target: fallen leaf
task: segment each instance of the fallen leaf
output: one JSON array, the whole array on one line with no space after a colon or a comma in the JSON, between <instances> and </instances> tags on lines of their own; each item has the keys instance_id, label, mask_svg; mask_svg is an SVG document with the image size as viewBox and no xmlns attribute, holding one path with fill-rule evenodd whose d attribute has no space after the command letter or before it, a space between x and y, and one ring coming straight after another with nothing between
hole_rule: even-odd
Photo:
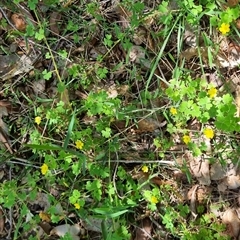
<instances>
[{"instance_id":1,"label":"fallen leaf","mask_svg":"<svg viewBox=\"0 0 240 240\"><path fill-rule=\"evenodd\" d=\"M132 46L129 53L129 58L131 62L142 63L143 63L145 59L146 62L145 56L145 52L147 50L145 50L140 46L135 46L137 45L133 46ZM149 68L148 65L147 67Z\"/></svg>"},{"instance_id":2,"label":"fallen leaf","mask_svg":"<svg viewBox=\"0 0 240 240\"><path fill-rule=\"evenodd\" d=\"M102 222L103 220L96 217L88 216L86 220L86 221L83 222L83 225L86 230L90 231L97 232L101 233L102 231ZM112 227L112 223L110 219L109 219L105 221L106 227L109 231Z\"/></svg>"},{"instance_id":3,"label":"fallen leaf","mask_svg":"<svg viewBox=\"0 0 240 240\"><path fill-rule=\"evenodd\" d=\"M40 222L39 225L42 229L47 235L51 235L50 234L52 227L48 222L44 221L42 222Z\"/></svg>"},{"instance_id":4,"label":"fallen leaf","mask_svg":"<svg viewBox=\"0 0 240 240\"><path fill-rule=\"evenodd\" d=\"M232 237L238 237L240 229L240 219L238 217L237 213L235 209L227 209L224 213L222 217L222 222L227 225L227 233Z\"/></svg>"},{"instance_id":5,"label":"fallen leaf","mask_svg":"<svg viewBox=\"0 0 240 240\"><path fill-rule=\"evenodd\" d=\"M32 86L34 93L39 96L40 95L41 97L41 94L45 92L46 86L46 81L43 79L39 79L41 80L33 81Z\"/></svg>"},{"instance_id":6,"label":"fallen leaf","mask_svg":"<svg viewBox=\"0 0 240 240\"><path fill-rule=\"evenodd\" d=\"M144 218L141 222L141 227L139 228L137 228L136 232L136 236L134 240L147 240L151 238L152 224L149 218Z\"/></svg>"},{"instance_id":7,"label":"fallen leaf","mask_svg":"<svg viewBox=\"0 0 240 240\"><path fill-rule=\"evenodd\" d=\"M218 185L218 190L222 192L226 191L228 189L238 189L236 188L240 187L240 176L238 175L234 176L236 175L232 175L225 177L225 179L219 184Z\"/></svg>"},{"instance_id":8,"label":"fallen leaf","mask_svg":"<svg viewBox=\"0 0 240 240\"><path fill-rule=\"evenodd\" d=\"M228 0L227 2L230 7L233 7L238 5L239 1L240 0Z\"/></svg>"},{"instance_id":9,"label":"fallen leaf","mask_svg":"<svg viewBox=\"0 0 240 240\"><path fill-rule=\"evenodd\" d=\"M146 41L147 37L147 30L145 28L141 27L140 28L139 26L138 31L135 32L133 36L133 40L134 44L138 46L142 44L142 43Z\"/></svg>"},{"instance_id":10,"label":"fallen leaf","mask_svg":"<svg viewBox=\"0 0 240 240\"><path fill-rule=\"evenodd\" d=\"M187 154L190 161L190 168L192 173L198 180L200 184L204 185L209 186L211 182L209 168L209 160L205 159L202 158L204 157L194 157L189 151L188 154Z\"/></svg>"},{"instance_id":11,"label":"fallen leaf","mask_svg":"<svg viewBox=\"0 0 240 240\"><path fill-rule=\"evenodd\" d=\"M25 31L26 29L26 24L25 20L24 20L22 15L14 13L14 14L11 15L11 20L14 25L15 26L17 30L21 31Z\"/></svg>"},{"instance_id":12,"label":"fallen leaf","mask_svg":"<svg viewBox=\"0 0 240 240\"><path fill-rule=\"evenodd\" d=\"M199 186L200 185L196 185L192 187L188 193L188 200L190 200L190 208L192 216L194 220L197 218L197 195L196 193Z\"/></svg>"},{"instance_id":13,"label":"fallen leaf","mask_svg":"<svg viewBox=\"0 0 240 240\"><path fill-rule=\"evenodd\" d=\"M0 182L2 180L5 174L4 170L0 170Z\"/></svg>"},{"instance_id":14,"label":"fallen leaf","mask_svg":"<svg viewBox=\"0 0 240 240\"><path fill-rule=\"evenodd\" d=\"M4 229L5 225L5 217L3 212L1 208L0 209L0 235L3 234Z\"/></svg>"},{"instance_id":15,"label":"fallen leaf","mask_svg":"<svg viewBox=\"0 0 240 240\"><path fill-rule=\"evenodd\" d=\"M64 103L66 107L69 106L70 106L69 96L68 91L67 89L63 89L65 90L61 93L60 94L60 100Z\"/></svg>"},{"instance_id":16,"label":"fallen leaf","mask_svg":"<svg viewBox=\"0 0 240 240\"><path fill-rule=\"evenodd\" d=\"M226 177L226 169L218 162L214 163L211 166L210 172L210 176L211 180L220 180Z\"/></svg>"},{"instance_id":17,"label":"fallen leaf","mask_svg":"<svg viewBox=\"0 0 240 240\"><path fill-rule=\"evenodd\" d=\"M80 237L78 235L81 231L81 229L79 225L77 224L72 225L66 224L62 224L64 225L60 225L55 227L51 230L50 235L56 235L60 237L64 237L67 233L69 233L72 239L73 240L80 240Z\"/></svg>"},{"instance_id":18,"label":"fallen leaf","mask_svg":"<svg viewBox=\"0 0 240 240\"><path fill-rule=\"evenodd\" d=\"M210 195L211 189L209 187L197 185L195 185L188 191L187 198L188 200L192 200L193 196L194 193L195 195L196 201L199 203L203 203L204 201L208 199L209 193Z\"/></svg>"},{"instance_id":19,"label":"fallen leaf","mask_svg":"<svg viewBox=\"0 0 240 240\"><path fill-rule=\"evenodd\" d=\"M51 223L51 216L48 214L42 211L40 211L39 216L42 221L45 221L49 223L50 221Z\"/></svg>"},{"instance_id":20,"label":"fallen leaf","mask_svg":"<svg viewBox=\"0 0 240 240\"><path fill-rule=\"evenodd\" d=\"M236 94L235 101L237 110L236 115L236 117L240 117L240 86L237 86L236 89Z\"/></svg>"},{"instance_id":21,"label":"fallen leaf","mask_svg":"<svg viewBox=\"0 0 240 240\"><path fill-rule=\"evenodd\" d=\"M225 182L229 189L237 189L240 185L240 177L239 175L235 176L231 175L233 176L229 176L227 177Z\"/></svg>"},{"instance_id":22,"label":"fallen leaf","mask_svg":"<svg viewBox=\"0 0 240 240\"><path fill-rule=\"evenodd\" d=\"M238 30L239 28L240 30L240 18L238 18L235 23Z\"/></svg>"},{"instance_id":23,"label":"fallen leaf","mask_svg":"<svg viewBox=\"0 0 240 240\"><path fill-rule=\"evenodd\" d=\"M59 30L59 25L61 18L61 14L58 12L52 12L50 15L49 23L50 27L50 30L54 33L58 35L59 35L60 31Z\"/></svg>"},{"instance_id":24,"label":"fallen leaf","mask_svg":"<svg viewBox=\"0 0 240 240\"><path fill-rule=\"evenodd\" d=\"M5 68L3 72L0 72L1 74L1 76L0 76L3 81L10 79L13 77L22 73L27 73L34 68L33 65L33 63L36 58L36 56L30 56L22 55L20 58L15 56L13 59L15 60L10 59L9 62L9 66ZM7 60L7 57L6 58ZM13 64L10 64L11 63Z\"/></svg>"},{"instance_id":25,"label":"fallen leaf","mask_svg":"<svg viewBox=\"0 0 240 240\"><path fill-rule=\"evenodd\" d=\"M10 141L8 137L8 129L6 125L2 119L3 116L7 116L8 114L8 110L6 106L9 106L6 102L2 101L0 101L0 143L2 143L3 147L8 150L11 154L13 154L13 150L12 150Z\"/></svg>"}]
</instances>

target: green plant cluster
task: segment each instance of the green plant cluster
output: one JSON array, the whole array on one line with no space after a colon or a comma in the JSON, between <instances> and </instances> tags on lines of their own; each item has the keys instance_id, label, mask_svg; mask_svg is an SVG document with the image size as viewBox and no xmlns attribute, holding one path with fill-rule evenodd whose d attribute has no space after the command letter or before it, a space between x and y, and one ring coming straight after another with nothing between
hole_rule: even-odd
<instances>
[{"instance_id":1,"label":"green plant cluster","mask_svg":"<svg viewBox=\"0 0 240 240\"><path fill-rule=\"evenodd\" d=\"M225 228L202 206L198 206L198 218L191 222L191 210L187 203L171 204L171 198L177 190L168 185L159 186L152 184L151 180L159 170L157 163L145 167L144 171L149 174L144 182L134 179L125 166L118 163L122 140L120 134L116 134L112 126L113 121L126 120L126 128L129 121L138 122L139 112L143 112L139 106L148 107L151 101L162 97L169 101L168 107L151 109L151 116L160 111L167 120L167 133L188 133L187 123L194 118L203 125L210 122L216 132L228 134L240 131L239 118L235 116L237 110L232 94L225 92L218 92L215 87L204 79L193 79L188 72L178 67L179 61L170 53L164 52L172 33L177 32L177 41L176 46L178 56L182 48L182 33L187 23L196 28L204 16L210 17L211 26L220 27L221 23L232 24L239 16L239 5L222 10L217 4L207 0L196 2L192 0L176 1L176 7L169 1L163 1L151 11L145 13L145 4L141 1L122 0L121 5L132 14L129 17L129 26L123 31L117 23L109 23L102 12L98 1L85 2L81 6L88 17L95 20L71 17L65 19L66 27L63 33L63 38L71 34L74 45L85 45L99 28L104 31L103 44L108 52L103 54L99 53L93 66L82 57L67 69L68 77L62 80L59 68L62 60L68 58L68 52L64 50L53 51L51 46L56 45L57 39L49 36L49 24L47 19L40 19L37 6L39 0L28 0L27 5L37 18L38 26L29 23L25 33L9 33L23 38L28 42L30 38L41 43L46 51L44 57L53 61L53 70L45 69L35 74L50 82L54 76L57 80L57 92L56 99L38 99L34 102L26 97L32 113L21 121L23 132L29 133L29 141L20 151L31 153L24 168L10 165L19 175L19 179L11 179L0 183L0 204L7 209L17 208L19 217L13 239L19 239L22 230L27 231L41 222L40 215L31 216L30 221L25 220L31 213L29 206L38 196L39 191L46 193L49 205L46 214L49 214L52 223L58 224L64 220L71 221L61 212L73 212L77 217L87 220L89 216L101 219L103 240L112 239L120 240L131 239L131 221L137 209L144 208L151 212L151 216L158 214L160 223L174 237L186 240L215 239L228 239L219 234ZM163 39L154 57L146 76L142 77L142 71L129 63L128 58L111 69L105 62L109 52L119 45L129 53L133 44L132 35L139 26L144 26L150 17L163 27L155 32L149 29L152 39ZM107 90L90 87L108 79L111 73L120 69L124 63L127 73L126 83L131 87L134 81L140 82L144 79L144 87L137 98L127 105L121 95L111 99ZM167 89L152 94L149 88L159 61L168 58L176 65ZM173 144L167 134L154 137L153 143L159 151L159 157L163 158ZM59 10L68 15L71 7L62 8L62 1L56 0L48 1L44 1L48 9ZM86 98L66 101L66 93L80 88L87 91ZM197 156L207 149L204 143L198 144L190 143L189 148ZM61 190L60 196L52 196L51 191L53 186ZM147 157L153 160L155 155L150 152ZM85 122L83 117L90 118L90 123ZM22 0L14 0L16 7ZM212 44L209 37L205 37L206 42ZM185 165L185 174L191 174ZM142 172L141 167L135 166L138 172ZM81 10L73 6L73 12ZM176 72L181 72L178 77L174 76ZM59 212L59 203L63 211ZM7 159L12 158L3 153ZM111 226L107 225L110 218ZM216 147L222 148L219 143ZM7 24L1 20L2 25ZM78 35L83 34L83 39ZM69 239L66 235L63 239Z\"/></svg>"},{"instance_id":2,"label":"green plant cluster","mask_svg":"<svg viewBox=\"0 0 240 240\"><path fill-rule=\"evenodd\" d=\"M228 132L240 131L239 118L235 116L237 111L233 96L228 93L219 93L215 96L211 98L211 96L209 93L210 89L215 89L215 87L209 84L203 79L192 79L189 75L181 80L176 80L174 79L170 81L170 85L166 92L167 95L172 101L173 106L177 109L178 113L172 117L177 127L174 127L173 124L169 124L168 128L170 132L176 131L178 127L179 128L186 126L187 121L194 118L198 119L202 124L207 123L210 119L214 120L214 124L216 128L221 131Z\"/></svg>"}]
</instances>

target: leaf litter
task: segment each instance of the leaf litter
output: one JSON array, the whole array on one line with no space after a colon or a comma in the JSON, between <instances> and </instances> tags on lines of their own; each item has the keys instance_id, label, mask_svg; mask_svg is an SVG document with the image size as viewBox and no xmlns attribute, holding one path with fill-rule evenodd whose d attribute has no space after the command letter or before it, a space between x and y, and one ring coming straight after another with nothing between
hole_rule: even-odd
<instances>
[{"instance_id":1,"label":"leaf litter","mask_svg":"<svg viewBox=\"0 0 240 240\"><path fill-rule=\"evenodd\" d=\"M174 204L180 204L183 200L189 203L193 222L197 219L197 209L200 204L207 204L207 199L213 196L226 197L230 190L238 189L240 185L240 177L237 164L232 164L230 160L226 160L228 165L224 166L217 162L212 163L209 157L212 153L210 140L204 139L205 143L209 146L207 153L197 157L179 145L182 153L176 153L178 157L186 160L181 162L179 171L179 164L173 160L170 153L168 165L165 160L165 167L159 167L160 174L152 178L149 174L143 174L135 164L134 168L138 174L133 174L131 166L126 167L129 176L133 179L137 179L140 185L151 179L142 190L151 190L151 184L159 186L175 186L171 198ZM122 61L123 56L128 58L131 66L137 67L141 75L151 70L155 52L159 50L157 44L161 39L152 37L149 29L156 25L156 18L159 13L153 12L141 25L135 29L132 39L133 44L128 53L118 45L114 48L110 49L100 41L97 35L102 32L100 28L90 35L89 44L77 48L88 55L86 61L90 67L90 60L94 62L102 55L106 56L108 67ZM13 81L14 90L22 92L25 97L18 99L23 105L27 105L26 99L34 101L35 96L29 98L29 87L37 97L43 97L46 92L57 92L57 83L53 81L49 83L46 79L35 80L30 85L24 86L21 82L25 76L31 76L34 80L35 75L34 71L44 70L47 64L42 57L40 44L33 41L30 51L27 45L15 42L21 51L6 55L0 54L1 69L0 76L2 82L1 93L4 89L7 81ZM148 135L154 136L165 127L167 121L165 117L149 114L149 117L143 118L146 114L142 106L138 107L144 114L139 114L137 123L132 121L112 122L121 135L125 137L130 146L125 141L121 142L123 153L125 150L125 165L130 165L130 159L148 161L144 156L145 150L152 150L155 154L158 150L151 140L143 139ZM240 59L237 43L229 44L227 38L221 39L221 48L219 53L200 45L200 51L197 47L195 35L189 29L184 32L185 44L189 46L186 50L182 51L180 55L182 61L190 62L193 58L201 56L206 68L226 68L230 70L239 65ZM94 82L93 86L89 85L88 90L80 88L71 93L65 88L58 97L58 102L61 100L70 107L71 97L87 96L86 92L91 92L94 86L96 91L105 90L111 100L121 96L126 98L126 106L137 96L139 102L143 101L139 88L144 90L145 82L134 82L131 87L123 80L129 75L125 69L129 66L123 64L123 67L112 72L111 80L117 82L116 79L124 83L119 85L113 84L111 88L102 80ZM34 202L28 201L32 206L37 205L42 209L39 214L41 221L39 232L43 229L46 235L61 237L70 234L71 239L79 240L84 228L90 231L102 233L101 220L89 217L83 228L76 223L53 226L51 216L47 213L50 207L48 196L42 192L38 192ZM13 144L9 131L9 127L2 118L9 117L14 104L10 102L0 100L0 141L5 149L14 156L18 146ZM240 226L239 209L226 206L218 215L227 226L226 234L235 238L239 237ZM33 22L32 14L23 3L19 9L22 14L16 13L5 15L1 10L0 19L10 20L7 31L11 28L25 32L29 18ZM135 228L132 235L134 240L141 240L154 239L158 225L151 221L151 218L143 218ZM120 26L124 31L129 27L133 14L120 4L116 4L111 10L113 14L119 15ZM49 28L53 35L60 36L63 32L64 15L55 11L50 13ZM166 62L161 60L154 73L157 77L150 84L150 96L158 88L161 71L165 71L164 75L171 71ZM179 183L174 171L178 171L178 176L186 174L182 170L186 164L195 183L190 183L183 178L181 184L187 191L178 192ZM5 214L6 208L0 211L0 234L4 234L6 227ZM56 208L55 214L60 216L70 214L63 211L63 207L60 203ZM239 92L237 86L236 93L237 117L239 117ZM154 109L169 105L167 101L151 107ZM217 184L217 188L220 193L214 193L212 184ZM41 3L42 14L48 7ZM235 6L235 1L228 1L228 5ZM69 40L62 38L65 45L69 45ZM94 120L89 121L85 120L85 124L94 124ZM169 43L169 48L177 48L173 43ZM144 211L145 207L140 204L139 211ZM78 61L73 56L72 66ZM161 159L156 158L156 162L161 166ZM63 73L68 63L60 69ZM68 6L72 6L72 1L68 1ZM66 48L71 52L73 46ZM6 177L4 172L1 181ZM108 230L112 226L109 222ZM61 46L60 39L57 45ZM28 218L31 220L32 212ZM34 215L38 212L33 210ZM46 227L42 225L47 222ZM89 155L93 154L89 150ZM43 237L44 233L39 234ZM6 31L3 27L2 31Z\"/></svg>"}]
</instances>

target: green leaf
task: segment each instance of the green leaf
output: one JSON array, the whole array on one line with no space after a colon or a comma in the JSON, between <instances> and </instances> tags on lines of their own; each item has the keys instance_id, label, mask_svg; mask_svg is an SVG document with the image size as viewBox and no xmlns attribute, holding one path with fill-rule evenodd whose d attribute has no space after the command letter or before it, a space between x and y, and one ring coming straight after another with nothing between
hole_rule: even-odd
<instances>
[{"instance_id":1,"label":"green leaf","mask_svg":"<svg viewBox=\"0 0 240 240\"><path fill-rule=\"evenodd\" d=\"M114 208L110 207L112 208L106 207L104 207L100 208L95 208L91 211L98 214L100 214L104 217L110 218L114 218L118 217L123 214L129 211L129 210L125 208L127 207L116 207ZM99 216L100 218L102 217L100 216Z\"/></svg>"},{"instance_id":2,"label":"green leaf","mask_svg":"<svg viewBox=\"0 0 240 240\"><path fill-rule=\"evenodd\" d=\"M65 151L66 150L69 143L70 138L72 133L75 120L75 109L74 112L73 112L71 120L68 127L68 131L65 139L63 147Z\"/></svg>"},{"instance_id":3,"label":"green leaf","mask_svg":"<svg viewBox=\"0 0 240 240\"><path fill-rule=\"evenodd\" d=\"M108 127L106 127L104 131L103 129L101 132L103 137L108 138L111 136L111 129Z\"/></svg>"},{"instance_id":4,"label":"green leaf","mask_svg":"<svg viewBox=\"0 0 240 240\"><path fill-rule=\"evenodd\" d=\"M26 27L26 35L30 37L34 36L35 32L34 26L32 24L28 24Z\"/></svg>"},{"instance_id":5,"label":"green leaf","mask_svg":"<svg viewBox=\"0 0 240 240\"><path fill-rule=\"evenodd\" d=\"M40 41L43 39L44 39L45 35L44 34L44 29L40 28L42 29L39 29L39 31L35 33L35 38Z\"/></svg>"},{"instance_id":6,"label":"green leaf","mask_svg":"<svg viewBox=\"0 0 240 240\"><path fill-rule=\"evenodd\" d=\"M71 196L70 195L69 200L71 204L75 204L79 199L81 195L79 191L75 189L74 189Z\"/></svg>"},{"instance_id":7,"label":"green leaf","mask_svg":"<svg viewBox=\"0 0 240 240\"><path fill-rule=\"evenodd\" d=\"M38 0L28 0L28 5L30 9L31 10L35 10L36 8L36 6L38 2Z\"/></svg>"},{"instance_id":8,"label":"green leaf","mask_svg":"<svg viewBox=\"0 0 240 240\"><path fill-rule=\"evenodd\" d=\"M162 1L160 5L158 7L158 11L162 13L167 13L169 11L168 6L168 2L166 1Z\"/></svg>"},{"instance_id":9,"label":"green leaf","mask_svg":"<svg viewBox=\"0 0 240 240\"><path fill-rule=\"evenodd\" d=\"M52 72L50 71L49 73L46 69L41 73L43 74L43 78L46 80L49 80L52 76Z\"/></svg>"},{"instance_id":10,"label":"green leaf","mask_svg":"<svg viewBox=\"0 0 240 240\"><path fill-rule=\"evenodd\" d=\"M62 150L63 148L59 146L55 145L45 144L40 145L34 144L26 144L25 146L33 149L42 150Z\"/></svg>"}]
</instances>

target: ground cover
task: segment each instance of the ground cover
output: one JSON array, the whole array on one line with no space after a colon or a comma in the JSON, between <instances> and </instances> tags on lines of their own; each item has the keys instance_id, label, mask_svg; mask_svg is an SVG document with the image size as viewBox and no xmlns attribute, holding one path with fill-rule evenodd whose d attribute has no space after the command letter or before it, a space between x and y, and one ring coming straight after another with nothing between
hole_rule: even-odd
<instances>
[{"instance_id":1,"label":"ground cover","mask_svg":"<svg viewBox=\"0 0 240 240\"><path fill-rule=\"evenodd\" d=\"M112 239L116 240L181 239L239 239L240 227L240 202L239 197L240 175L239 169L240 89L239 65L240 61L239 28L240 7L238 1L178 0L165 1L57 0L15 0L0 2L0 149L0 235L2 239Z\"/></svg>"}]
</instances>

